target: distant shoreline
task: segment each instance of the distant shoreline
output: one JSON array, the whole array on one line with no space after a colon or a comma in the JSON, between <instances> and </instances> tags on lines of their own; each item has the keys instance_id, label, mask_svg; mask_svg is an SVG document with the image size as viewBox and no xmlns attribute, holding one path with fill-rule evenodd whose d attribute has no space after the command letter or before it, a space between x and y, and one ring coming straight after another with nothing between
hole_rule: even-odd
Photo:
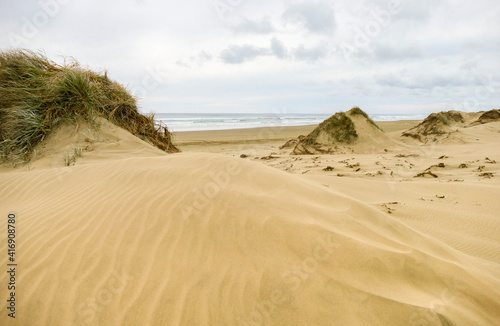
<instances>
[{"instance_id":1,"label":"distant shoreline","mask_svg":"<svg viewBox=\"0 0 500 326\"><path fill-rule=\"evenodd\" d=\"M332 114L202 114L160 114L155 114L155 119L167 125L170 131L174 132L197 131L246 129L266 127L282 127L316 125L329 118ZM407 121L424 120L426 115L419 114L376 114L370 116L374 121L381 122Z\"/></svg>"},{"instance_id":2,"label":"distant shoreline","mask_svg":"<svg viewBox=\"0 0 500 326\"><path fill-rule=\"evenodd\" d=\"M190 130L172 131L172 133L177 134L205 134L232 133L236 132L240 133L245 132L253 132L257 131L261 129L276 130L288 130L290 131L295 129L298 130L313 129L319 124L306 124L308 125L286 126L280 126L258 127L239 128L225 129L201 130ZM423 120L406 120L384 121L374 121L386 132L402 131L410 128L416 125Z\"/></svg>"},{"instance_id":3,"label":"distant shoreline","mask_svg":"<svg viewBox=\"0 0 500 326\"><path fill-rule=\"evenodd\" d=\"M291 139L296 138L300 135L306 135L313 131L317 124L312 125L298 126L264 127L216 130L185 131L173 132L172 131L174 142L182 151L195 151L224 152L230 149L243 148L251 148L271 146L276 150L287 141ZM423 120L401 120L399 121L389 121L377 122L377 125L388 134L401 132L409 129L415 126Z\"/></svg>"}]
</instances>

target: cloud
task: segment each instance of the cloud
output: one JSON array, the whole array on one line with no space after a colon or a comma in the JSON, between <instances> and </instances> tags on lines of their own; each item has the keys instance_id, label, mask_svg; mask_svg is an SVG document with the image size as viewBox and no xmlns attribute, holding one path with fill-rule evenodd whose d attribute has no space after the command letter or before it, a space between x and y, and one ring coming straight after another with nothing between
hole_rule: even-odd
<instances>
[{"instance_id":1,"label":"cloud","mask_svg":"<svg viewBox=\"0 0 500 326\"><path fill-rule=\"evenodd\" d=\"M61 55L74 56L84 65L97 70L108 69L110 77L124 84L141 85L151 66L163 65L168 73L164 83L170 86L149 91L145 99L144 109L160 111L205 110L216 112L227 108L216 106L227 99L232 104L226 110L241 110L233 103L240 103L242 98L257 97L271 90L283 90L279 101L263 100L245 108L246 113L258 108L284 106L303 112L329 106L333 97L327 92L335 88L335 100L347 106L365 102L368 109L373 105L416 103L442 103L445 96L452 102L462 102L481 89L481 108L497 107L500 100L500 62L497 57L500 50L500 7L496 0L457 1L439 0L363 0L359 1L331 0L221 1L232 6L224 20L219 19L211 1L188 0L180 2L148 0L139 3L134 0L124 1L117 7L115 1L51 1L60 5L53 18L44 8L48 0L38 1L12 1L0 11L0 48L9 50L13 45L8 35L16 34L26 39L21 46L35 51L43 49L50 58L62 63ZM389 18L379 13L389 11L393 3L401 2L401 8ZM367 46L359 45L358 31L367 34ZM358 52L344 54L343 44L352 45ZM372 27L376 21L381 30L375 33ZM45 24L41 19L44 14L51 17ZM343 80L353 76L359 77L349 82ZM245 69L234 69L240 65L245 65ZM264 80L267 87L260 87Z\"/></svg>"},{"instance_id":2,"label":"cloud","mask_svg":"<svg viewBox=\"0 0 500 326\"><path fill-rule=\"evenodd\" d=\"M282 19L286 22L303 25L309 32L316 33L331 33L336 29L336 25L333 8L331 4L324 1L315 1L313 2L302 2L289 5L283 14Z\"/></svg>"},{"instance_id":3,"label":"cloud","mask_svg":"<svg viewBox=\"0 0 500 326\"><path fill-rule=\"evenodd\" d=\"M184 59L178 59L175 63L176 65L187 68L191 68L194 66L200 66L204 63L212 60L213 56L209 53L204 50L202 50L199 54L195 56L191 56L187 59L183 60Z\"/></svg>"},{"instance_id":4,"label":"cloud","mask_svg":"<svg viewBox=\"0 0 500 326\"><path fill-rule=\"evenodd\" d=\"M283 42L279 41L275 36L271 41L271 51L276 57L281 58L281 59L286 57L287 55L287 49L284 45Z\"/></svg>"},{"instance_id":5,"label":"cloud","mask_svg":"<svg viewBox=\"0 0 500 326\"><path fill-rule=\"evenodd\" d=\"M268 34L273 32L274 29L268 16L259 21L254 21L247 19L245 19L239 23L234 25L232 28L236 33L243 34Z\"/></svg>"},{"instance_id":6,"label":"cloud","mask_svg":"<svg viewBox=\"0 0 500 326\"><path fill-rule=\"evenodd\" d=\"M381 86L386 86L398 88L431 90L437 87L452 87L469 86L474 85L472 81L465 78L459 74L454 74L450 73L448 74L427 72L427 73L417 75L412 71L408 71L406 68L397 73L383 74L376 78L376 83Z\"/></svg>"},{"instance_id":7,"label":"cloud","mask_svg":"<svg viewBox=\"0 0 500 326\"><path fill-rule=\"evenodd\" d=\"M283 42L276 37L272 37L270 44L270 48L260 47L247 44L241 46L237 45L231 45L222 51L220 55L221 60L225 63L232 64L240 64L251 60L261 56L274 56L280 59L285 59L289 57L289 52ZM322 44L317 46L307 48L303 45L301 45L291 51L295 60L314 62L327 56L328 54L328 49L326 45Z\"/></svg>"},{"instance_id":8,"label":"cloud","mask_svg":"<svg viewBox=\"0 0 500 326\"><path fill-rule=\"evenodd\" d=\"M324 45L319 45L315 47L309 48L304 47L304 45L301 45L295 49L294 52L294 57L299 60L312 61L310 62L316 61L327 56L328 54L328 50L326 46Z\"/></svg>"},{"instance_id":9,"label":"cloud","mask_svg":"<svg viewBox=\"0 0 500 326\"><path fill-rule=\"evenodd\" d=\"M201 62L210 61L212 59L212 55L203 50L199 53L198 57Z\"/></svg>"},{"instance_id":10,"label":"cloud","mask_svg":"<svg viewBox=\"0 0 500 326\"><path fill-rule=\"evenodd\" d=\"M374 52L375 58L379 61L404 60L419 58L423 56L422 50L416 45L405 46L401 45L397 46L388 44L384 45L379 45L375 46Z\"/></svg>"},{"instance_id":11,"label":"cloud","mask_svg":"<svg viewBox=\"0 0 500 326\"><path fill-rule=\"evenodd\" d=\"M220 57L224 63L233 64L240 64L260 56L268 56L273 55L278 58L283 59L288 56L288 51L284 44L279 40L275 37L272 37L270 44L270 48L259 47L252 45L246 44L241 46L237 45L231 45L225 49L221 52Z\"/></svg>"},{"instance_id":12,"label":"cloud","mask_svg":"<svg viewBox=\"0 0 500 326\"><path fill-rule=\"evenodd\" d=\"M221 60L225 63L232 64L239 64L244 62L255 58L262 55L268 54L268 50L264 48L261 48L246 44L241 46L235 45L231 45L227 48L222 51L220 55Z\"/></svg>"},{"instance_id":13,"label":"cloud","mask_svg":"<svg viewBox=\"0 0 500 326\"><path fill-rule=\"evenodd\" d=\"M415 22L425 22L429 20L437 9L447 1L441 0L421 0L419 1L405 1L401 3L401 13L396 16L396 19L400 19L407 20Z\"/></svg>"}]
</instances>

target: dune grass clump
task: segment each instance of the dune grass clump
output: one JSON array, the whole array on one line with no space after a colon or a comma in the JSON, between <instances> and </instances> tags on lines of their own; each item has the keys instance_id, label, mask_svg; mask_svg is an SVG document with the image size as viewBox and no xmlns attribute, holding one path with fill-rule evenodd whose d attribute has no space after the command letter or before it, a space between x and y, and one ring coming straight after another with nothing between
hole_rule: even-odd
<instances>
[{"instance_id":1,"label":"dune grass clump","mask_svg":"<svg viewBox=\"0 0 500 326\"><path fill-rule=\"evenodd\" d=\"M427 136L439 136L444 135L448 132L446 126L450 126L450 119L455 122L455 119L460 119L461 115L456 117L452 111L448 112L432 113L427 117L419 124L411 129L403 132L401 136L410 137L420 141L424 141ZM435 141L437 140L435 137Z\"/></svg>"},{"instance_id":2,"label":"dune grass clump","mask_svg":"<svg viewBox=\"0 0 500 326\"><path fill-rule=\"evenodd\" d=\"M450 124L449 120L441 113L438 113L437 116L438 118L441 122L442 123L447 126L451 125Z\"/></svg>"},{"instance_id":3,"label":"dune grass clump","mask_svg":"<svg viewBox=\"0 0 500 326\"><path fill-rule=\"evenodd\" d=\"M304 140L306 144L312 144L316 143L318 138L322 132L339 142L346 143L350 143L359 137L356 131L355 126L351 118L347 116L344 112L339 112L334 115L321 123L318 127L311 132Z\"/></svg>"},{"instance_id":4,"label":"dune grass clump","mask_svg":"<svg viewBox=\"0 0 500 326\"><path fill-rule=\"evenodd\" d=\"M63 158L65 165L66 166L74 165L76 163L76 159L82 157L82 154L84 149L81 147L75 147L75 146L71 149L73 149L72 154L65 152L65 154Z\"/></svg>"},{"instance_id":5,"label":"dune grass clump","mask_svg":"<svg viewBox=\"0 0 500 326\"><path fill-rule=\"evenodd\" d=\"M361 115L365 117L365 118L369 118L368 114L362 110L358 107L354 107L348 112L352 115Z\"/></svg>"},{"instance_id":6,"label":"dune grass clump","mask_svg":"<svg viewBox=\"0 0 500 326\"><path fill-rule=\"evenodd\" d=\"M172 143L171 135L166 126L156 122L153 115L144 115L139 112L136 99L120 84L109 79L106 73L102 74L83 68L75 61L68 64L60 65L48 59L42 54L26 50L0 51L0 162L26 162L30 160L34 147L39 143L58 125L63 122L75 123L80 117L96 127L96 118L102 117L138 137L167 152L177 152L178 150Z\"/></svg>"}]
</instances>

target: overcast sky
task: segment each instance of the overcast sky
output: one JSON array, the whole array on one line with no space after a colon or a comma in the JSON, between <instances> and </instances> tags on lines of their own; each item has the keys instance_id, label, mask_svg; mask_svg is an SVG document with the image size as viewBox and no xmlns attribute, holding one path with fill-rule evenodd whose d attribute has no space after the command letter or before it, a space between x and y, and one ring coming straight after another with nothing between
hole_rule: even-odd
<instances>
[{"instance_id":1,"label":"overcast sky","mask_svg":"<svg viewBox=\"0 0 500 326\"><path fill-rule=\"evenodd\" d=\"M0 5L0 50L22 47L37 51L42 49L53 61L62 62L64 56L70 56L94 70L107 70L110 77L124 84L140 98L143 112L332 113L358 106L370 113L426 113L454 109L467 111L500 108L500 2L496 0L385 0L355 1L209 0L162 1L158 0L42 0L2 1Z\"/></svg>"}]
</instances>

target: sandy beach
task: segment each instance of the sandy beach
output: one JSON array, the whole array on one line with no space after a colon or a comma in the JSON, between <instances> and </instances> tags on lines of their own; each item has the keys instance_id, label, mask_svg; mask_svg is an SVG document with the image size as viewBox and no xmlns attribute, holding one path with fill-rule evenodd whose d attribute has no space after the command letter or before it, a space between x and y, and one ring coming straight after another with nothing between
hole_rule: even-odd
<instances>
[{"instance_id":1,"label":"sandy beach","mask_svg":"<svg viewBox=\"0 0 500 326\"><path fill-rule=\"evenodd\" d=\"M18 243L17 290L16 294L18 317L14 322L4 313L0 316L1 325L451 325L497 325L500 318L500 242L499 199L500 121L456 130L451 139L423 144L401 138L401 132L417 125L419 120L379 123L395 146L379 152L318 155L290 155L290 149L279 149L287 140L313 131L314 126L175 133L173 140L182 153L167 154L105 121L98 133L83 122L59 128L38 147L35 161L17 168L1 168L1 215L15 214ZM75 146L85 148L82 154L71 167L64 164L61 154ZM1 248L6 251L7 231L2 225ZM1 273L0 284L8 284L9 273ZM10 294L2 289L0 299L6 303ZM5 255L0 257L2 267L8 263ZM433 172L417 177L423 171Z\"/></svg>"},{"instance_id":2,"label":"sandy beach","mask_svg":"<svg viewBox=\"0 0 500 326\"><path fill-rule=\"evenodd\" d=\"M134 0L121 2L42 0L6 2L0 11L0 237L0 326L500 326L500 1L489 0L465 1L368 1L300 0L256 1L212 0L203 2Z\"/></svg>"},{"instance_id":3,"label":"sandy beach","mask_svg":"<svg viewBox=\"0 0 500 326\"><path fill-rule=\"evenodd\" d=\"M277 127L257 128L225 130L197 131L187 131L174 133L174 139L175 143L182 147L184 152L189 151L214 152L217 153L236 153L245 149L265 153L271 149L277 149L290 139L298 136L310 133L318 125L307 125L305 126ZM376 122L387 133L402 131L408 129L416 125L421 121L413 120L407 120L403 121L390 121Z\"/></svg>"}]
</instances>

